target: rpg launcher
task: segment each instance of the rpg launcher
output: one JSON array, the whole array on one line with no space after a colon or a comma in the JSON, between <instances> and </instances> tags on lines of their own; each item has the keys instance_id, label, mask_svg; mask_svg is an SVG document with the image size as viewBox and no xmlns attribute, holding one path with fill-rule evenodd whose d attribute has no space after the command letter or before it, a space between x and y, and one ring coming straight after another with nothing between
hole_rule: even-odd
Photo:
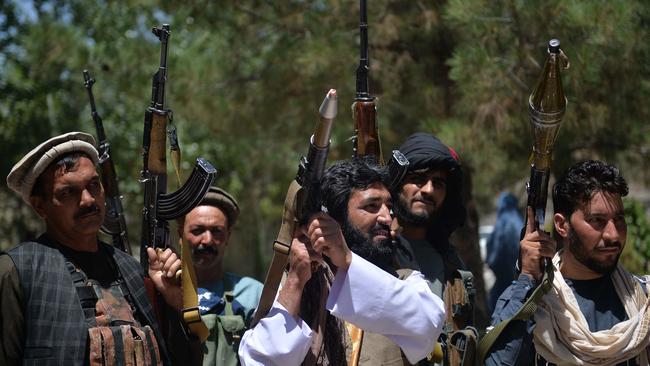
<instances>
[{"instance_id":1,"label":"rpg launcher","mask_svg":"<svg viewBox=\"0 0 650 366\"><path fill-rule=\"evenodd\" d=\"M560 48L560 41L556 39L549 40L547 51L548 56L541 74L529 98L528 105L530 124L532 128L533 144L530 169L530 178L527 184L528 200L526 204L532 208L537 229L544 226L548 186L552 160L552 151L565 111L567 103L561 80L561 68L569 69L569 60ZM554 272L553 265L544 257L542 265L544 273L540 283L519 310L510 318L499 323L480 340L478 353L480 365L483 363L493 345L510 322L514 320L527 320L535 313L538 301L549 291L552 286ZM525 226L522 230L522 238L524 234Z\"/></svg>"},{"instance_id":2,"label":"rpg launcher","mask_svg":"<svg viewBox=\"0 0 650 366\"><path fill-rule=\"evenodd\" d=\"M165 90L167 79L167 61L170 26L165 24L160 28L153 28L153 33L161 42L160 66L153 77L151 103L145 111L143 141L143 167L140 180L144 187L143 217L140 254L142 267L145 277L145 285L160 323L164 324L164 314L160 297L148 276L148 261L147 248L164 249L170 246L170 231L168 221L182 217L199 204L208 190L217 173L215 168L206 160L198 157L193 171L187 181L176 191L167 194L166 136L171 112L165 105ZM192 325L202 325L199 311L196 305L192 308L183 309L183 320L193 333L201 338L203 333L197 334ZM184 271L189 268L183 265ZM190 263L189 269L194 270Z\"/></svg>"},{"instance_id":3,"label":"rpg launcher","mask_svg":"<svg viewBox=\"0 0 650 366\"><path fill-rule=\"evenodd\" d=\"M527 185L528 205L534 209L536 227L544 227L549 178L552 160L552 152L566 108L567 100L565 96L561 80L560 68L569 66L568 60L560 48L560 41L556 39L551 39L548 45L548 56L542 72L533 91L530 96L528 106L530 123L534 142L532 149L530 172L530 178Z\"/></svg>"},{"instance_id":4,"label":"rpg launcher","mask_svg":"<svg viewBox=\"0 0 650 366\"><path fill-rule=\"evenodd\" d=\"M131 250L128 238L127 228L125 220L114 162L111 153L110 144L106 136L102 120L96 109L95 101L92 89L95 81L90 75L88 71L84 70L83 72L85 84L91 108L91 115L94 122L98 141L99 162L101 175L101 180L105 191L106 203L106 213L101 231L111 236L113 245L126 253L131 254Z\"/></svg>"},{"instance_id":5,"label":"rpg launcher","mask_svg":"<svg viewBox=\"0 0 650 366\"><path fill-rule=\"evenodd\" d=\"M308 154L300 159L297 176L290 184L285 200L282 222L277 238L273 244L274 254L265 281L264 286L258 306L251 323L251 328L255 326L269 311L277 293L283 272L287 265L293 236L297 224L304 224L311 214L321 210L319 187L321 178L324 172L329 150L332 123L337 113L337 106L336 91L332 88L326 96L319 110L320 118L316 129L310 140Z\"/></svg>"}]
</instances>

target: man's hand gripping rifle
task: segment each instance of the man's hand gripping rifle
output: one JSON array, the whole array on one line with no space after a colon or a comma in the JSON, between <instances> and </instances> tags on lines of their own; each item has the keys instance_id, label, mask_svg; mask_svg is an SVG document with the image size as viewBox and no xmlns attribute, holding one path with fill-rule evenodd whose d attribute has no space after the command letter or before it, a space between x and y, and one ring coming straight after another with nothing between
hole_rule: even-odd
<instances>
[{"instance_id":1,"label":"man's hand gripping rifle","mask_svg":"<svg viewBox=\"0 0 650 366\"><path fill-rule=\"evenodd\" d=\"M320 118L315 132L311 137L307 156L300 159L297 176L291 183L285 199L282 223L276 240L273 245L274 252L272 261L267 274L262 294L251 325L252 328L267 314L271 307L280 284L283 272L287 265L293 234L297 224L305 223L311 214L321 210L319 187L321 178L324 172L329 150L332 123L337 113L337 106L336 91L332 88L326 96L319 110Z\"/></svg>"},{"instance_id":2,"label":"man's hand gripping rifle","mask_svg":"<svg viewBox=\"0 0 650 366\"><path fill-rule=\"evenodd\" d=\"M206 160L198 158L192 173L186 182L176 191L166 194L167 184L166 143L167 129L171 111L165 108L165 88L167 80L167 65L168 43L170 35L170 26L165 24L160 28L153 28L153 32L161 42L160 66L153 78L151 103L145 112L143 140L143 169L141 173L141 181L144 186L144 197L141 248L141 263L145 276L148 276L148 261L147 248L164 249L170 246L170 234L168 221L182 217L198 205L208 190L217 173L215 168ZM183 320L198 337L208 336L202 330L195 331L193 325L202 324L198 307L183 308ZM151 281L145 278L145 283L159 320L163 319L163 312ZM184 285L186 276L193 280L193 266L189 262L189 267L183 263Z\"/></svg>"}]
</instances>

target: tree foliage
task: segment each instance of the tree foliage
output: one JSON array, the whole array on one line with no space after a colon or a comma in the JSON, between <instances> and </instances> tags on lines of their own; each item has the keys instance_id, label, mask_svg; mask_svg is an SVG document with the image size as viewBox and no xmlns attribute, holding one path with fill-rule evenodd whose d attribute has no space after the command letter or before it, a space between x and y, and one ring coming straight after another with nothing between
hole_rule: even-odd
<instances>
[{"instance_id":1,"label":"tree foliage","mask_svg":"<svg viewBox=\"0 0 650 366\"><path fill-rule=\"evenodd\" d=\"M94 91L114 154L133 244L138 242L141 188L138 183L143 113L150 99L151 77L158 67L159 47L149 28L164 22L172 24L167 99L178 127L186 175L197 155L209 159L219 170L217 183L239 199L244 214L233 237L230 268L261 276L265 270L272 241L278 229L284 195L316 122L318 107L328 88L338 88L339 114L333 133L330 162L351 155L352 120L349 108L354 96L354 73L358 60L358 4L354 1L335 0L162 2L151 0L133 0L126 2L76 0L42 1L5 1L0 2L0 147L0 175L4 176L27 149L58 133L79 129L94 134L81 71L88 68L97 80ZM643 165L649 154L648 139L650 52L648 41L650 5L642 1L614 2L570 2L452 0L445 2L378 0L369 2L369 34L371 65L370 92L378 97L380 129L385 152L395 148L413 131L431 131L456 148L474 173L474 196L485 212L492 194L527 177L526 159L531 147L526 102L545 57L545 43L552 37L560 38L573 66L563 75L569 106L555 151L557 173L574 161L593 156L623 165L625 174L648 180ZM42 230L35 215L4 187L0 191L0 228L3 249Z\"/></svg>"}]
</instances>

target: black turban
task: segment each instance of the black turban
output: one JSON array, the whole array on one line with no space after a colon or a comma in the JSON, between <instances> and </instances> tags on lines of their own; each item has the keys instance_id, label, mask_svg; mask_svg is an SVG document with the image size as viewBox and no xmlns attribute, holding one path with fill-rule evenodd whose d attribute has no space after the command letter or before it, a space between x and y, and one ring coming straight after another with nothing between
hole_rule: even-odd
<instances>
[{"instance_id":1,"label":"black turban","mask_svg":"<svg viewBox=\"0 0 650 366\"><path fill-rule=\"evenodd\" d=\"M403 144L399 147L399 151L405 155L409 162L409 170L417 170L425 168L441 168L448 171L456 171L460 169L460 162L458 156L454 150L445 145L437 138L434 135L420 132L409 136Z\"/></svg>"}]
</instances>

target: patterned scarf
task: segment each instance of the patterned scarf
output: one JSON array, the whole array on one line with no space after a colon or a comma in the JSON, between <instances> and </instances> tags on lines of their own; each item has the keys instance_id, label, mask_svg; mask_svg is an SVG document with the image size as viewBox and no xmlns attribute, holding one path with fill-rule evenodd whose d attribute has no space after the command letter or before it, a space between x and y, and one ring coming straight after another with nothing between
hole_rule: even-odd
<instances>
[{"instance_id":1,"label":"patterned scarf","mask_svg":"<svg viewBox=\"0 0 650 366\"><path fill-rule=\"evenodd\" d=\"M648 365L650 338L650 300L638 280L619 264L611 276L617 295L622 301L629 319L615 325L610 329L592 333L571 289L566 283L560 272L561 250L553 258L555 273L552 289L541 299L534 317L536 324L533 335L537 353L545 359L558 365L612 365L636 357L638 365Z\"/></svg>"}]
</instances>

